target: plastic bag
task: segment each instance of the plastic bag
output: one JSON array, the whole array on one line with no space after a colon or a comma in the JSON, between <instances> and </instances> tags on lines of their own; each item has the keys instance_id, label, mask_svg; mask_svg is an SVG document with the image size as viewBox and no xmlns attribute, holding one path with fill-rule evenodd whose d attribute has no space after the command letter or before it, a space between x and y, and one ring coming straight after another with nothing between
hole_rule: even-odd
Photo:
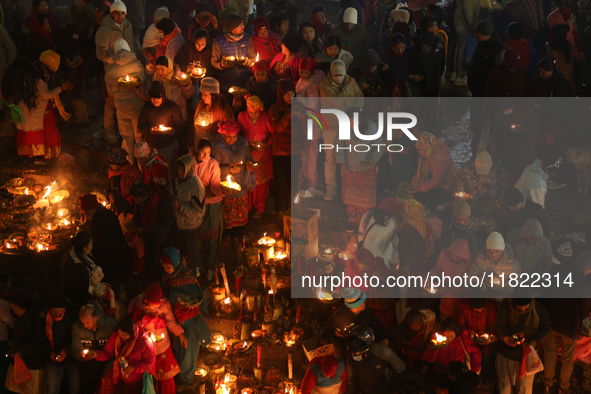
<instances>
[{"instance_id":1,"label":"plastic bag","mask_svg":"<svg viewBox=\"0 0 591 394\"><path fill-rule=\"evenodd\" d=\"M142 394L156 394L152 375L151 375L146 371L143 376L143 387Z\"/></svg>"},{"instance_id":2,"label":"plastic bag","mask_svg":"<svg viewBox=\"0 0 591 394\"><path fill-rule=\"evenodd\" d=\"M20 354L16 353L14 357L14 376L13 380L15 385L21 384L33 378L29 370L21 358Z\"/></svg>"},{"instance_id":3,"label":"plastic bag","mask_svg":"<svg viewBox=\"0 0 591 394\"><path fill-rule=\"evenodd\" d=\"M21 110L19 106L14 104L9 104L8 102L4 101L0 101L0 105L1 104L8 107L9 111L9 116L11 121L17 123L23 123L25 122Z\"/></svg>"},{"instance_id":4,"label":"plastic bag","mask_svg":"<svg viewBox=\"0 0 591 394\"><path fill-rule=\"evenodd\" d=\"M519 371L519 380L523 379L525 376L537 373L544 370L542 362L533 346L524 346L522 359Z\"/></svg>"}]
</instances>

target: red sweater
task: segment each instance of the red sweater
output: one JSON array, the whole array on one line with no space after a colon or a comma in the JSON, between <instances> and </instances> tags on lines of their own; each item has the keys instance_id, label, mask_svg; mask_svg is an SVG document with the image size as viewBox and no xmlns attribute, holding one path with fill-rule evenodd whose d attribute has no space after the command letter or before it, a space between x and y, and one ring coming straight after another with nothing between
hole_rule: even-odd
<instances>
[{"instance_id":1,"label":"red sweater","mask_svg":"<svg viewBox=\"0 0 591 394\"><path fill-rule=\"evenodd\" d=\"M481 368L481 353L479 348L471 339L468 331L462 330L461 332L452 343L442 349L434 350L426 349L423 354L423 361L431 363L436 362L446 368L451 362L456 361L465 362L466 358L465 350L470 357L471 371L478 373ZM434 370L439 370L436 365Z\"/></svg>"},{"instance_id":2,"label":"red sweater","mask_svg":"<svg viewBox=\"0 0 591 394\"><path fill-rule=\"evenodd\" d=\"M479 335L487 333L490 334L495 333L494 326L496 320L498 307L494 300L488 300L488 306L481 311L480 312L470 307L467 303L463 302L459 303L458 315L456 317L459 325L464 327L469 330L475 332ZM483 346L483 354L485 355L491 353L494 349L494 344Z\"/></svg>"},{"instance_id":3,"label":"red sweater","mask_svg":"<svg viewBox=\"0 0 591 394\"><path fill-rule=\"evenodd\" d=\"M155 360L155 351L152 341L148 338L140 327L136 324L136 335L137 339L131 352L126 359L133 370L128 378L124 378L121 373L119 377L127 383L136 383L143 379L143 375L147 370L149 374L154 374ZM103 349L97 351L96 361L107 361L114 357L115 344L119 333L116 330L110 337L107 343ZM118 360L113 361L118 363Z\"/></svg>"},{"instance_id":4,"label":"red sweater","mask_svg":"<svg viewBox=\"0 0 591 394\"><path fill-rule=\"evenodd\" d=\"M530 60L530 53L529 46L528 42L524 39L517 40L510 40L505 44L507 48L515 48L519 52L521 65L526 69L528 69Z\"/></svg>"}]
</instances>

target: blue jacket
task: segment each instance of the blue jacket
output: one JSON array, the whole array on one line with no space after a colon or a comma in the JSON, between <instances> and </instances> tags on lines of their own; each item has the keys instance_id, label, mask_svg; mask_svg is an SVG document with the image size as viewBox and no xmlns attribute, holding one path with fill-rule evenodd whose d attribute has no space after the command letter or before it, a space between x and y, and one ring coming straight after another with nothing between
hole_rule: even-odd
<instances>
[{"instance_id":1,"label":"blue jacket","mask_svg":"<svg viewBox=\"0 0 591 394\"><path fill-rule=\"evenodd\" d=\"M247 66L237 65L227 68L222 69L220 63L222 58L232 56L239 58L243 56L249 58L249 64L255 60L256 54L250 57L247 52L250 36L248 33L244 33L242 38L238 41L231 41L225 33L215 38L212 50L212 64L217 68L221 70L220 74L220 79L221 91L226 90L233 86L244 87L251 76L251 72Z\"/></svg>"}]
</instances>

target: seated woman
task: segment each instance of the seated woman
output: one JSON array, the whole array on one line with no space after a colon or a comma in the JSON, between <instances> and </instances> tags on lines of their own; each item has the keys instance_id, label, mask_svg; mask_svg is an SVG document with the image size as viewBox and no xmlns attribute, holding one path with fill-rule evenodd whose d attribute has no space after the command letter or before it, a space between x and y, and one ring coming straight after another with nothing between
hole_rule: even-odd
<instances>
[{"instance_id":1,"label":"seated woman","mask_svg":"<svg viewBox=\"0 0 591 394\"><path fill-rule=\"evenodd\" d=\"M129 316L122 319L119 324L117 331L112 334L104 348L98 351L90 351L84 358L87 360L107 361L113 358L112 369L106 372L114 387L114 394L142 394L143 390L143 376L146 371L150 374L155 374L155 352L153 342L139 325L135 324L132 317ZM119 362L123 358L125 363Z\"/></svg>"},{"instance_id":2,"label":"seated woman","mask_svg":"<svg viewBox=\"0 0 591 394\"><path fill-rule=\"evenodd\" d=\"M315 55L314 60L320 64L320 69L326 74L328 74L328 71L333 60L337 59L342 60L345 64L347 70L353 61L353 57L351 53L341 48L341 39L337 36L329 36L326 41L324 49L320 52Z\"/></svg>"},{"instance_id":3,"label":"seated woman","mask_svg":"<svg viewBox=\"0 0 591 394\"><path fill-rule=\"evenodd\" d=\"M210 77L202 78L200 89L202 96L200 101L197 106L194 117L194 121L195 131L193 137L193 142L190 144L196 146L200 140L204 138L214 142L218 134L218 123L225 119L230 120L234 120L234 112L224 96L220 92L220 83L215 79Z\"/></svg>"},{"instance_id":4,"label":"seated woman","mask_svg":"<svg viewBox=\"0 0 591 394\"><path fill-rule=\"evenodd\" d=\"M279 53L272 59L270 68L272 76L277 80L290 78L294 84L296 83L299 78L299 73L298 69L301 58L297 53L303 42L303 38L297 34L286 35L282 40L281 49L281 53Z\"/></svg>"},{"instance_id":5,"label":"seated woman","mask_svg":"<svg viewBox=\"0 0 591 394\"><path fill-rule=\"evenodd\" d=\"M269 187L271 179L273 179L273 166L271 144L270 145L271 135L274 131L267 113L261 100L256 96L250 96L247 100L247 111L241 112L238 116L238 123L241 129L241 133L248 141L254 165L256 165L257 173L256 187L254 191L249 194L249 211L256 210L253 219L261 218L266 209L266 203L269 192Z\"/></svg>"},{"instance_id":6,"label":"seated woman","mask_svg":"<svg viewBox=\"0 0 591 394\"><path fill-rule=\"evenodd\" d=\"M72 239L72 247L65 257L61 272L62 276L62 284L64 293L74 304L74 310L78 310L89 301L95 286L99 284L104 276L101 267L97 266L94 262L91 255L93 244L91 235L84 231L79 231Z\"/></svg>"},{"instance_id":7,"label":"seated woman","mask_svg":"<svg viewBox=\"0 0 591 394\"><path fill-rule=\"evenodd\" d=\"M299 34L304 38L304 42L298 51L298 55L302 58L309 57L313 58L317 53L321 52L323 47L323 43L317 35L315 25L310 21L304 21L300 26L299 30Z\"/></svg>"},{"instance_id":8,"label":"seated woman","mask_svg":"<svg viewBox=\"0 0 591 394\"><path fill-rule=\"evenodd\" d=\"M430 133L422 133L419 137L415 145L419 154L419 162L416 173L412 181L414 187L410 192L416 200L429 207L434 207L442 205L448 200L451 195L451 188L457 176L457 169L450 155L450 151L443 137L438 139Z\"/></svg>"},{"instance_id":9,"label":"seated woman","mask_svg":"<svg viewBox=\"0 0 591 394\"><path fill-rule=\"evenodd\" d=\"M249 146L246 138L238 135L240 128L238 124L232 120L224 120L219 123L218 128L221 138L217 138L213 145L213 157L219 162L221 173L221 179L225 180L229 178L240 186L240 191L234 191L224 190L225 196L223 200L224 217L224 221L226 229L230 229L234 227L247 225L248 219L248 192L255 190L256 173L252 174L253 168L248 168L245 163L253 160L251 155Z\"/></svg>"},{"instance_id":10,"label":"seated woman","mask_svg":"<svg viewBox=\"0 0 591 394\"><path fill-rule=\"evenodd\" d=\"M420 203L412 199L406 199L402 206L402 211L404 215L404 219L398 230L398 236L400 241L398 249L400 258L399 262L402 272L413 272L422 271L429 257L435 253L435 239L431 225L426 219L423 207Z\"/></svg>"},{"instance_id":11,"label":"seated woman","mask_svg":"<svg viewBox=\"0 0 591 394\"><path fill-rule=\"evenodd\" d=\"M380 51L379 55L382 61L389 66L385 73L385 78L388 90L387 94L396 97L405 97L412 96L416 89L416 84L423 80L425 73L424 69L418 54L407 46L406 38L401 33L395 33L390 40L390 46Z\"/></svg>"},{"instance_id":12,"label":"seated woman","mask_svg":"<svg viewBox=\"0 0 591 394\"><path fill-rule=\"evenodd\" d=\"M177 80L182 74L178 65L174 64L172 58L168 56L161 56L156 59L156 71L153 77L153 81L157 81L163 83L166 99L173 101L179 106L184 120L188 119L187 110L187 100L192 98L195 90L189 77L183 81ZM148 90L150 84L146 82L140 87L136 89L137 95L145 101L149 101Z\"/></svg>"},{"instance_id":13,"label":"seated woman","mask_svg":"<svg viewBox=\"0 0 591 394\"><path fill-rule=\"evenodd\" d=\"M450 317L443 321L440 331L442 335L446 337L449 345L437 350L433 350L429 347L423 352L423 361L433 364L434 371L439 374L443 374L447 372L445 368L452 362L457 361L466 363L469 369L475 373L479 373L481 368L481 353L479 348L472 340L468 331L464 328L459 327L456 320ZM434 333L432 339L436 338Z\"/></svg>"}]
</instances>

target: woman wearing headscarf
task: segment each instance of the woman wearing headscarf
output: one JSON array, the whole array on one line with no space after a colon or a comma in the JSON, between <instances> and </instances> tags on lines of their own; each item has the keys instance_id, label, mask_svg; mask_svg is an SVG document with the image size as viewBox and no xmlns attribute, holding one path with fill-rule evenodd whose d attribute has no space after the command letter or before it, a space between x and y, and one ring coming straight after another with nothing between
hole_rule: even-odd
<instances>
[{"instance_id":1,"label":"woman wearing headscarf","mask_svg":"<svg viewBox=\"0 0 591 394\"><path fill-rule=\"evenodd\" d=\"M426 263L428 258L436 252L435 243L435 238L429 221L426 219L423 207L420 203L413 199L406 199L402 205L402 211L404 218L398 230L399 243L398 247L400 267L407 272L413 272L421 271Z\"/></svg>"},{"instance_id":2,"label":"woman wearing headscarf","mask_svg":"<svg viewBox=\"0 0 591 394\"><path fill-rule=\"evenodd\" d=\"M393 197L385 197L376 208L370 210L365 213L362 218L359 227L359 241L363 243L363 247L369 250L374 256L383 258L386 265L389 269L395 269L398 263L399 258L397 249L399 242L397 231L400 224L401 209L401 205L399 201Z\"/></svg>"},{"instance_id":3,"label":"woman wearing headscarf","mask_svg":"<svg viewBox=\"0 0 591 394\"><path fill-rule=\"evenodd\" d=\"M18 104L25 122L15 124L18 130L17 137L17 147L18 155L31 157L36 156L42 156L46 159L53 159L59 156L61 149L61 141L53 110L54 106L58 109L59 113L66 121L70 116L65 110L58 95L63 91L73 89L73 84L67 81L60 84L60 77L56 74L60 63L60 56L54 52L49 50L42 53L38 61L33 62L30 66L30 70L25 75L24 81L23 98Z\"/></svg>"},{"instance_id":4,"label":"woman wearing headscarf","mask_svg":"<svg viewBox=\"0 0 591 394\"><path fill-rule=\"evenodd\" d=\"M173 101L181 108L182 115L184 120L188 120L187 105L187 100L193 97L195 90L190 78L183 80L179 80L182 73L178 65L176 65L170 56L161 56L156 59L156 71L153 76L153 81L157 81L163 83L166 99ZM148 88L150 85L147 81L142 87L135 90L144 101L148 101Z\"/></svg>"},{"instance_id":5,"label":"woman wearing headscarf","mask_svg":"<svg viewBox=\"0 0 591 394\"><path fill-rule=\"evenodd\" d=\"M169 57L170 59L174 59L178 51L185 41L181 33L180 29L172 19L166 18L161 18L156 24L156 29L161 33L163 37L157 50L156 57L165 56Z\"/></svg>"},{"instance_id":6,"label":"woman wearing headscarf","mask_svg":"<svg viewBox=\"0 0 591 394\"><path fill-rule=\"evenodd\" d=\"M297 53L303 42L303 38L298 34L291 34L286 36L282 39L281 52L276 55L271 62L271 73L275 79L279 80L287 78L290 78L294 84L296 83L299 78L299 74L298 69L301 58Z\"/></svg>"},{"instance_id":7,"label":"woman wearing headscarf","mask_svg":"<svg viewBox=\"0 0 591 394\"><path fill-rule=\"evenodd\" d=\"M382 97L386 95L386 85L381 72L387 70L388 66L383 63L375 50L371 49L367 49L357 61L355 67L349 71L349 75L355 79L363 93L364 97Z\"/></svg>"},{"instance_id":8,"label":"woman wearing headscarf","mask_svg":"<svg viewBox=\"0 0 591 394\"><path fill-rule=\"evenodd\" d=\"M337 163L341 163L342 191L342 198L347 207L347 214L349 223L359 223L366 210L376 207L377 163L383 154L383 150L374 148L362 153L355 151L353 147L364 142L355 133L350 140L340 141L336 155ZM350 119L354 119L354 113L358 113L358 123L355 127L362 135L369 136L377 134L378 126L359 108L352 107L346 111ZM379 144L384 140L380 137L373 140L375 144Z\"/></svg>"},{"instance_id":9,"label":"woman wearing headscarf","mask_svg":"<svg viewBox=\"0 0 591 394\"><path fill-rule=\"evenodd\" d=\"M273 161L275 192L275 210L281 212L290 208L291 204L291 190L298 190L289 182L292 178L292 174L299 173L296 169L292 169L292 165L300 156L302 148L302 143L303 135L292 135L292 116L291 105L292 99L295 95L295 87L293 82L289 79L279 81L279 86L277 92L277 102L273 104L269 110L269 115L272 125L275 130L271 138Z\"/></svg>"},{"instance_id":10,"label":"woman wearing headscarf","mask_svg":"<svg viewBox=\"0 0 591 394\"><path fill-rule=\"evenodd\" d=\"M225 195L223 199L224 219L226 229L247 225L248 220L248 192L255 190L256 173L253 173L254 168L247 167L246 162L253 160L250 151L249 145L246 137L239 136L240 127L234 120L224 120L218 123L218 131L221 135L213 142L213 155L220 165L221 175L222 180L230 179L240 186L240 190L235 192L224 190Z\"/></svg>"},{"instance_id":11,"label":"woman wearing headscarf","mask_svg":"<svg viewBox=\"0 0 591 394\"><path fill-rule=\"evenodd\" d=\"M224 196L223 189L221 185L221 174L219 164L211 155L213 150L212 144L209 140L204 138L199 141L196 147L191 148L191 152L195 157L197 163L195 171L197 176L201 181L205 189L206 200L205 201L205 211L202 223L199 228L196 242L199 255L203 256L204 250L206 255L205 258L208 270L207 278L210 282L213 279L214 271L219 262L223 229L224 229L222 200Z\"/></svg>"},{"instance_id":12,"label":"woman wearing headscarf","mask_svg":"<svg viewBox=\"0 0 591 394\"><path fill-rule=\"evenodd\" d=\"M271 62L277 54L281 52L281 40L275 33L271 31L269 23L266 17L261 15L254 19L253 22L254 33L251 37L247 49L252 50L256 53L258 61L264 60Z\"/></svg>"},{"instance_id":13,"label":"woman wearing headscarf","mask_svg":"<svg viewBox=\"0 0 591 394\"><path fill-rule=\"evenodd\" d=\"M218 123L225 119L230 120L234 120L234 113L225 96L220 93L220 84L215 78L207 77L202 79L200 87L201 99L198 104L194 116L195 131L192 145L197 145L200 140L204 138L214 142L218 134Z\"/></svg>"},{"instance_id":14,"label":"woman wearing headscarf","mask_svg":"<svg viewBox=\"0 0 591 394\"><path fill-rule=\"evenodd\" d=\"M415 145L419 154L419 162L417 171L412 181L413 188L410 192L416 200L421 202L429 207L442 205L450 196L450 191L457 176L457 169L450 155L450 151L443 137L438 139L434 135L425 132L420 135Z\"/></svg>"},{"instance_id":15,"label":"woman wearing headscarf","mask_svg":"<svg viewBox=\"0 0 591 394\"><path fill-rule=\"evenodd\" d=\"M112 334L104 348L97 351L91 350L84 359L89 360L106 361L113 359L112 368L106 372L107 376L103 380L107 380L112 385L115 394L142 394L144 385L143 380L144 373L154 374L156 357L155 354L154 344L141 327L134 322L132 317L128 316L120 321L117 331ZM121 357L127 361L128 366L123 369L119 362Z\"/></svg>"},{"instance_id":16,"label":"woman wearing headscarf","mask_svg":"<svg viewBox=\"0 0 591 394\"><path fill-rule=\"evenodd\" d=\"M256 187L249 195L248 206L249 204L249 211L256 210L254 219L261 218L266 209L266 202L268 197L270 181L273 179L273 167L271 145L270 146L271 135L274 131L269 119L268 115L261 100L256 96L251 96L246 100L247 110L242 112L238 115L238 123L241 129L241 135L246 137L250 147L250 151L253 159L253 166L256 166L257 174Z\"/></svg>"},{"instance_id":17,"label":"woman wearing headscarf","mask_svg":"<svg viewBox=\"0 0 591 394\"><path fill-rule=\"evenodd\" d=\"M155 10L153 17L153 22L147 29L143 38L142 46L142 50L146 48L155 47L159 47L161 43L163 37L161 32L157 29L156 25L161 19L170 17L169 11L167 7L163 6Z\"/></svg>"},{"instance_id":18,"label":"woman wearing headscarf","mask_svg":"<svg viewBox=\"0 0 591 394\"><path fill-rule=\"evenodd\" d=\"M160 260L164 273L162 280L162 286L164 294L168 299L173 308L176 319L182 327L187 341L187 347L182 346L178 337L175 338L174 354L179 364L180 373L174 377L177 389L192 387L194 379L200 348L208 345L211 341L211 334L201 312L207 313L207 303L201 303L203 292L194 274L184 265L178 250L168 246L161 255ZM196 299L187 306L186 298Z\"/></svg>"}]
</instances>

